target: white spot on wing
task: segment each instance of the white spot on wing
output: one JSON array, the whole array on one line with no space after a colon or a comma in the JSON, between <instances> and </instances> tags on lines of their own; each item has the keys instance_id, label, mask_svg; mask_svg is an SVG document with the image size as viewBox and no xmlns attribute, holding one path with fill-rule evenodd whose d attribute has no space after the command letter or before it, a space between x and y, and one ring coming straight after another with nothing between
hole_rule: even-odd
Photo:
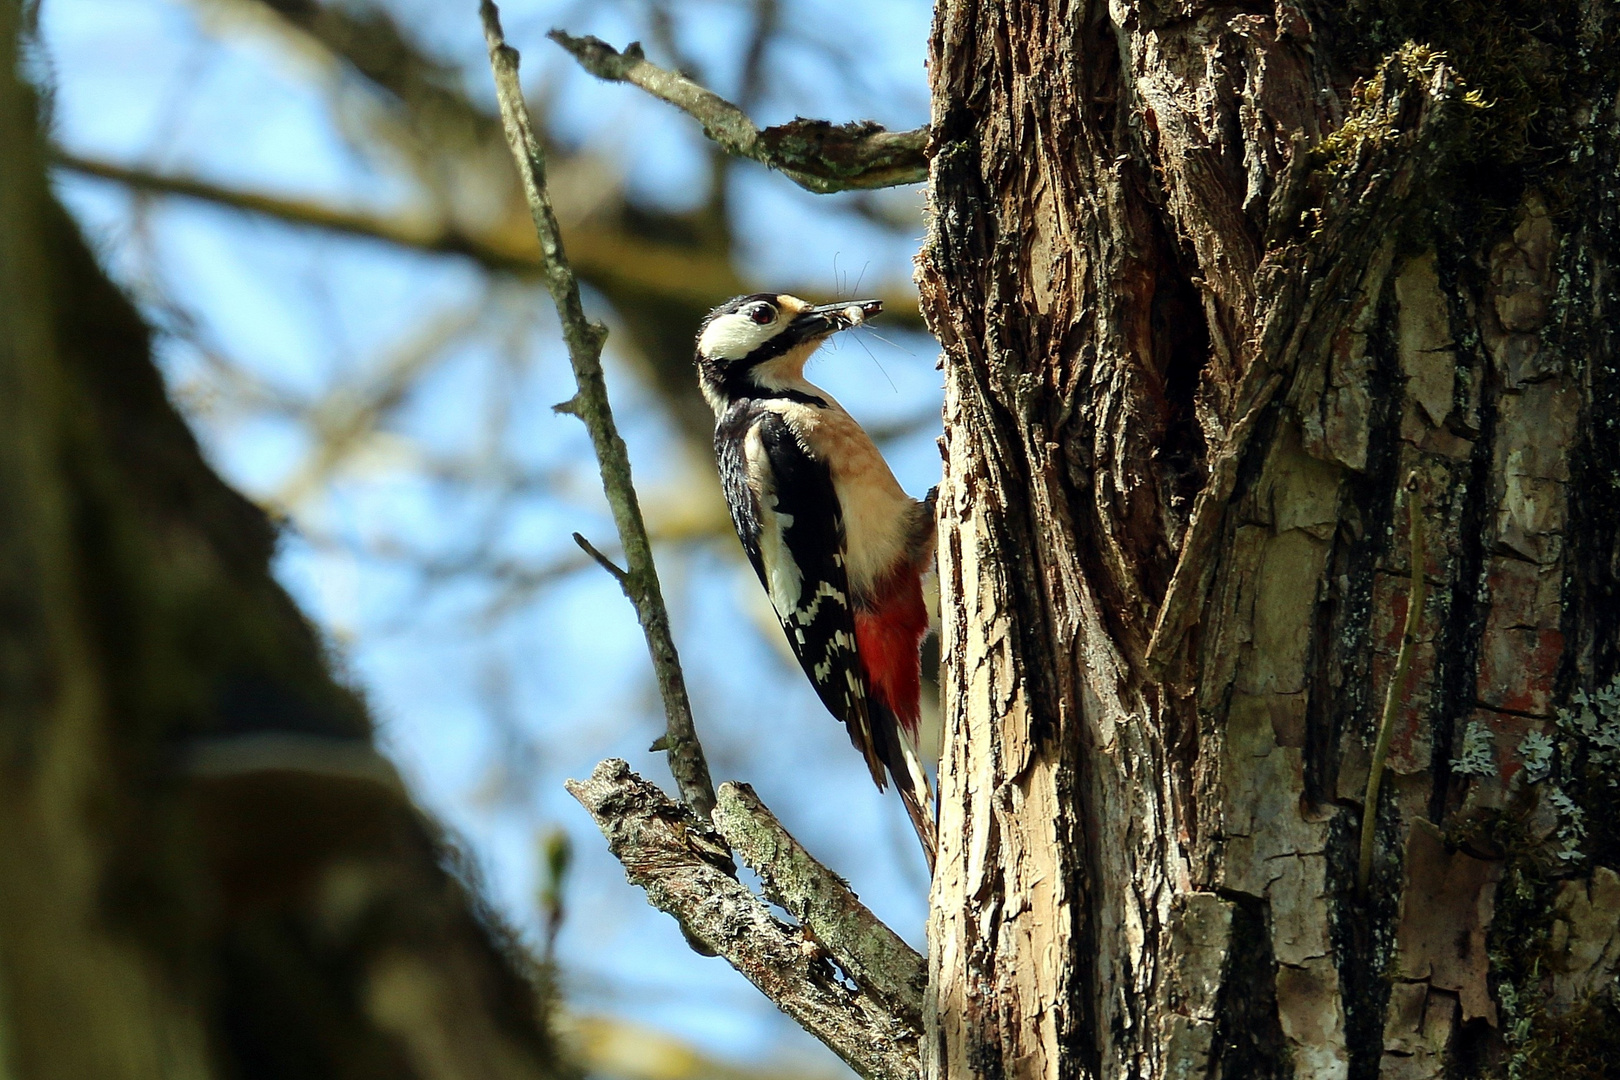
<instances>
[{"instance_id":1,"label":"white spot on wing","mask_svg":"<svg viewBox=\"0 0 1620 1080\"><path fill-rule=\"evenodd\" d=\"M802 586L802 575L785 542L784 531L793 524L793 516L777 512L773 473L763 443L759 427L755 425L749 431L744 442L744 454L748 477L760 504L760 524L759 547L765 574L767 591L779 618L786 620L797 607Z\"/></svg>"},{"instance_id":2,"label":"white spot on wing","mask_svg":"<svg viewBox=\"0 0 1620 1080\"><path fill-rule=\"evenodd\" d=\"M813 623L818 616L823 599L829 599L847 609L849 600L830 583L823 581L818 584L810 603L792 612L792 619L796 622L806 625Z\"/></svg>"}]
</instances>

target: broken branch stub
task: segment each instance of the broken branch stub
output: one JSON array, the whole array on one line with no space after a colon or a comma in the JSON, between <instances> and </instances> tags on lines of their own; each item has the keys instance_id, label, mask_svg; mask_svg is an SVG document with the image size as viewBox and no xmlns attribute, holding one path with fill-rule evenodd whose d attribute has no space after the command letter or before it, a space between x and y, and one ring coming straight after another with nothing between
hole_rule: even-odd
<instances>
[{"instance_id":1,"label":"broken branch stub","mask_svg":"<svg viewBox=\"0 0 1620 1080\"><path fill-rule=\"evenodd\" d=\"M818 193L873 189L921 183L927 179L927 128L894 133L873 122L835 123L799 118L761 131L739 107L679 73L659 67L646 59L638 42L621 51L593 36L576 37L555 29L548 36L570 53L584 69L602 80L630 83L698 120L707 136L729 154L753 160L780 172L808 190Z\"/></svg>"},{"instance_id":2,"label":"broken branch stub","mask_svg":"<svg viewBox=\"0 0 1620 1080\"><path fill-rule=\"evenodd\" d=\"M651 904L677 918L691 941L721 956L799 1024L868 1080L914 1080L919 1074L918 1033L875 995L845 985L818 946L800 931L777 920L763 902L739 882L724 839L688 809L673 802L654 785L633 773L622 759L603 761L586 781L569 780L565 787L592 814L631 882L644 890Z\"/></svg>"}]
</instances>

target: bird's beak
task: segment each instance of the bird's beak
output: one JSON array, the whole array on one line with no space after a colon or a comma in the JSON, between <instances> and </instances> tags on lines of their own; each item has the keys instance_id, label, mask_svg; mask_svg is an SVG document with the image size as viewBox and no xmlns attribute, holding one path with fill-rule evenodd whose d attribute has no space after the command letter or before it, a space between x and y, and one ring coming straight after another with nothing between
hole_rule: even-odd
<instances>
[{"instance_id":1,"label":"bird's beak","mask_svg":"<svg viewBox=\"0 0 1620 1080\"><path fill-rule=\"evenodd\" d=\"M789 327L799 340L809 340L861 325L868 319L880 313L882 309L882 301L874 299L849 301L809 308L802 312L792 320Z\"/></svg>"}]
</instances>

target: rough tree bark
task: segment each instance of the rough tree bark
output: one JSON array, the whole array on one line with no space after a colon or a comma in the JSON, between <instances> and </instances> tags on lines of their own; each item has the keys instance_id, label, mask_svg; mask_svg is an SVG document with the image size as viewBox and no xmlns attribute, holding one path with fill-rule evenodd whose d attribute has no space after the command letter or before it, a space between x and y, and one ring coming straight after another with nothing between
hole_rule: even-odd
<instances>
[{"instance_id":1,"label":"rough tree bark","mask_svg":"<svg viewBox=\"0 0 1620 1080\"><path fill-rule=\"evenodd\" d=\"M20 3L0 0L0 1079L97 1078L499 1078L538 1080L567 1075L517 951L450 868L454 857L374 748L364 704L332 676L319 639L269 572L276 534L264 514L217 478L164 394L142 318L104 273L49 188L33 93L17 75Z\"/></svg>"},{"instance_id":2,"label":"rough tree bark","mask_svg":"<svg viewBox=\"0 0 1620 1080\"><path fill-rule=\"evenodd\" d=\"M924 1064L928 1076L1127 1077L1601 1076L1620 1068L1620 1025L1613 994L1620 914L1614 775L1620 764L1620 699L1602 696L1620 663L1620 360L1612 327L1620 297L1618 12L1599 1L1211 5L1193 0L1057 4L1032 0L940 0L932 38L932 224L918 270L925 314L946 349L946 462L940 505L947 733ZM1383 761L1371 753L1402 635L1409 584L1407 498L1427 523L1427 590ZM1364 793L1380 771L1371 881L1356 883Z\"/></svg>"}]
</instances>

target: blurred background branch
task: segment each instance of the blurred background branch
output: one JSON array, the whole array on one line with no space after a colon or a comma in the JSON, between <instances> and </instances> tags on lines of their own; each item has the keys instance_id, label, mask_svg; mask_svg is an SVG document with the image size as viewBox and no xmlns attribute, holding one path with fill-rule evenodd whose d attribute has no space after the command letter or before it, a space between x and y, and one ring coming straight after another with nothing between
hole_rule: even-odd
<instances>
[{"instance_id":1,"label":"blurred background branch","mask_svg":"<svg viewBox=\"0 0 1620 1080\"><path fill-rule=\"evenodd\" d=\"M650 776L663 767L646 748L663 723L643 644L614 583L568 540L578 530L623 566L583 432L549 407L574 393L539 277L539 250L500 129L483 46L465 12L419 0L42 0L40 66L54 74L52 131L58 188L159 332L158 351L170 389L217 466L284 526L278 572L319 624L380 718L379 740L415 793L467 839L499 907L538 955L550 958L567 1005L621 1032L657 1031L703 1061L762 1075L828 1076L844 1069L725 967L700 960L631 889L559 782L616 753ZM882 323L828 351L811 373L867 423L914 494L936 483L939 382L908 277L923 223L917 188L811 196L758 164L726 156L685 117L639 92L597 81L542 39L548 27L645 44L650 61L713 89L767 129L802 115L867 118L902 131L927 121L922 64L930 10L925 0L888 0L856 6L819 0L508 0L507 31L527 55L525 95L547 154L558 222L589 306L613 331L604 359L715 777L746 776L787 826L914 945L920 942L927 886L904 821L845 760L843 734L804 685L733 537L711 466L712 415L694 387L691 341L706 310L736 292L787 291L813 298L876 294L886 302ZM549 895L545 837L559 829L574 842L571 870Z\"/></svg>"}]
</instances>

